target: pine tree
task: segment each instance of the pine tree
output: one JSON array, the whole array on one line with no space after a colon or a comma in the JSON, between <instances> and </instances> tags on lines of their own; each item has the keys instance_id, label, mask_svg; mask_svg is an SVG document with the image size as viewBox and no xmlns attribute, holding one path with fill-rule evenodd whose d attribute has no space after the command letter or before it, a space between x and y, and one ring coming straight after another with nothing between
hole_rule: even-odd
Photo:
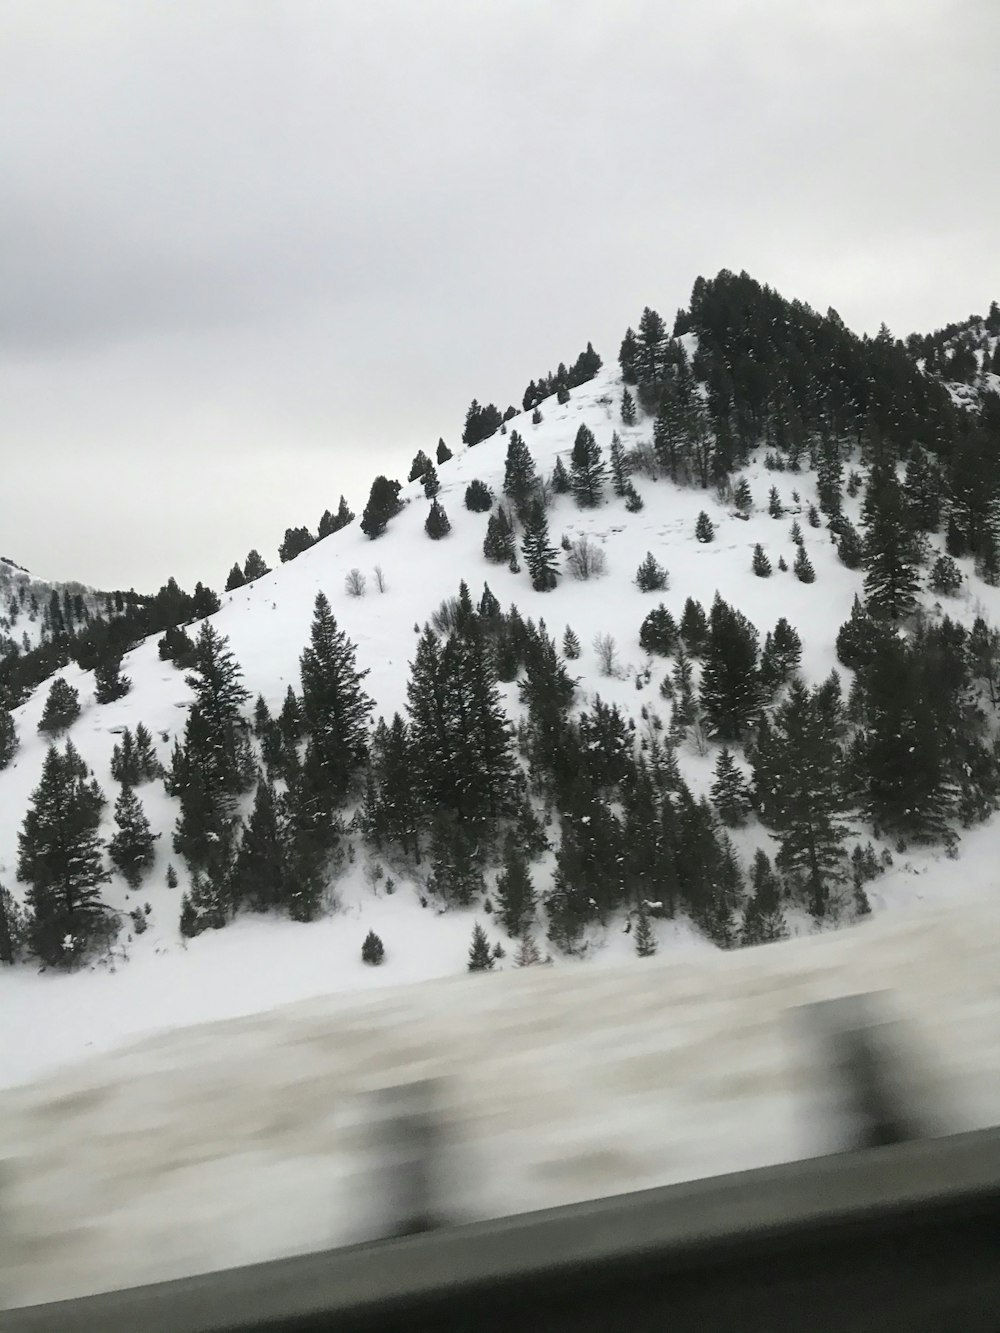
<instances>
[{"instance_id":1,"label":"pine tree","mask_svg":"<svg viewBox=\"0 0 1000 1333\"><path fill-rule=\"evenodd\" d=\"M481 622L488 626L500 620L502 614L499 602L489 587L488 583L484 582L482 595L477 609Z\"/></svg>"},{"instance_id":2,"label":"pine tree","mask_svg":"<svg viewBox=\"0 0 1000 1333\"><path fill-rule=\"evenodd\" d=\"M751 807L750 789L730 750L724 746L718 756L715 768L715 777L711 790L711 797L722 824L730 828L741 827L746 823Z\"/></svg>"},{"instance_id":3,"label":"pine tree","mask_svg":"<svg viewBox=\"0 0 1000 1333\"><path fill-rule=\"evenodd\" d=\"M638 911L636 918L635 941L636 954L641 958L649 957L655 955L658 947L657 940L650 923L648 912L643 905Z\"/></svg>"},{"instance_id":4,"label":"pine tree","mask_svg":"<svg viewBox=\"0 0 1000 1333\"><path fill-rule=\"evenodd\" d=\"M493 498L491 491L480 479L474 479L466 488L464 503L466 508L472 512L487 512L492 508Z\"/></svg>"},{"instance_id":5,"label":"pine tree","mask_svg":"<svg viewBox=\"0 0 1000 1333\"><path fill-rule=\"evenodd\" d=\"M753 550L752 567L753 572L756 576L764 578L770 577L772 570L771 564L761 544L756 542Z\"/></svg>"},{"instance_id":6,"label":"pine tree","mask_svg":"<svg viewBox=\"0 0 1000 1333\"><path fill-rule=\"evenodd\" d=\"M131 688L132 683L130 678L121 674L121 658L110 658L99 664L94 670L95 684L95 697L98 704L104 705L124 697Z\"/></svg>"},{"instance_id":7,"label":"pine tree","mask_svg":"<svg viewBox=\"0 0 1000 1333\"><path fill-rule=\"evenodd\" d=\"M362 516L361 529L372 541L383 534L390 520L400 512L401 506L399 495L401 484L397 481L388 479L383 475L378 475L373 482L368 501Z\"/></svg>"},{"instance_id":8,"label":"pine tree","mask_svg":"<svg viewBox=\"0 0 1000 1333\"><path fill-rule=\"evenodd\" d=\"M626 511L633 514L641 511L644 507L644 503L641 497L631 482L626 486L625 503Z\"/></svg>"},{"instance_id":9,"label":"pine tree","mask_svg":"<svg viewBox=\"0 0 1000 1333\"><path fill-rule=\"evenodd\" d=\"M115 932L112 916L100 897L100 887L110 879L102 858L103 845L97 834L105 798L96 782L88 780L86 768L70 742L62 755L53 745L47 751L40 782L33 794L18 837L19 856L16 876L29 885L25 901L31 917L30 945L41 961L53 965L69 966L85 957L96 942L112 939Z\"/></svg>"},{"instance_id":10,"label":"pine tree","mask_svg":"<svg viewBox=\"0 0 1000 1333\"><path fill-rule=\"evenodd\" d=\"M500 921L506 933L513 938L519 936L533 915L535 903L535 892L528 866L527 858L514 836L506 839L503 869L497 879L496 890Z\"/></svg>"},{"instance_id":11,"label":"pine tree","mask_svg":"<svg viewBox=\"0 0 1000 1333\"><path fill-rule=\"evenodd\" d=\"M424 477L431 465L430 461L423 450L418 450L411 465L407 480L411 483Z\"/></svg>"},{"instance_id":12,"label":"pine tree","mask_svg":"<svg viewBox=\"0 0 1000 1333\"><path fill-rule=\"evenodd\" d=\"M235 562L228 575L225 585L225 591L228 592L236 590L245 585L247 580L238 562Z\"/></svg>"},{"instance_id":13,"label":"pine tree","mask_svg":"<svg viewBox=\"0 0 1000 1333\"><path fill-rule=\"evenodd\" d=\"M911 532L906 521L901 491L892 467L876 472L874 468L864 503L868 527L864 547L865 578L864 583L867 604L872 614L892 620L898 620L910 614L916 605L916 595L919 585L916 573L916 553Z\"/></svg>"},{"instance_id":14,"label":"pine tree","mask_svg":"<svg viewBox=\"0 0 1000 1333\"><path fill-rule=\"evenodd\" d=\"M252 549L248 554L243 569L244 582L249 583L271 572L266 563L256 549Z\"/></svg>"},{"instance_id":15,"label":"pine tree","mask_svg":"<svg viewBox=\"0 0 1000 1333\"><path fill-rule=\"evenodd\" d=\"M784 514L784 509L776 486L771 486L769 493L769 500L768 511L771 518L776 519L781 518Z\"/></svg>"},{"instance_id":16,"label":"pine tree","mask_svg":"<svg viewBox=\"0 0 1000 1333\"><path fill-rule=\"evenodd\" d=\"M947 555L942 555L937 558L932 566L928 581L928 586L936 595L955 596L961 588L963 581L963 577L959 568L953 559ZM0 753L2 753L2 743L0 743ZM0 767L4 766L0 759Z\"/></svg>"},{"instance_id":17,"label":"pine tree","mask_svg":"<svg viewBox=\"0 0 1000 1333\"><path fill-rule=\"evenodd\" d=\"M287 528L278 551L280 562L285 563L291 561L315 544L316 539L307 527L301 526L296 528Z\"/></svg>"},{"instance_id":18,"label":"pine tree","mask_svg":"<svg viewBox=\"0 0 1000 1333\"><path fill-rule=\"evenodd\" d=\"M646 592L657 590L665 590L668 586L668 577L667 572L656 560L651 552L647 552L646 556L638 568L635 578L636 584L641 591Z\"/></svg>"},{"instance_id":19,"label":"pine tree","mask_svg":"<svg viewBox=\"0 0 1000 1333\"><path fill-rule=\"evenodd\" d=\"M556 550L549 545L549 531L544 508L538 501L529 506L524 516L522 546L525 562L535 590L541 592L550 590L556 587L558 580Z\"/></svg>"},{"instance_id":20,"label":"pine tree","mask_svg":"<svg viewBox=\"0 0 1000 1333\"><path fill-rule=\"evenodd\" d=\"M8 766L18 747L19 742L16 728L12 714L7 708L0 704L0 772Z\"/></svg>"},{"instance_id":21,"label":"pine tree","mask_svg":"<svg viewBox=\"0 0 1000 1333\"><path fill-rule=\"evenodd\" d=\"M693 657L700 657L708 640L708 618L701 603L688 596L685 603L679 627L679 634L689 654Z\"/></svg>"},{"instance_id":22,"label":"pine tree","mask_svg":"<svg viewBox=\"0 0 1000 1333\"><path fill-rule=\"evenodd\" d=\"M355 516L348 506L345 498L342 494L339 499L338 511L334 515L328 510L324 511L319 524L318 537L321 540L345 528L353 521Z\"/></svg>"},{"instance_id":23,"label":"pine tree","mask_svg":"<svg viewBox=\"0 0 1000 1333\"><path fill-rule=\"evenodd\" d=\"M700 511L696 522L695 533L696 540L702 543L709 543L714 539L715 533L715 528L708 515L705 511Z\"/></svg>"},{"instance_id":24,"label":"pine tree","mask_svg":"<svg viewBox=\"0 0 1000 1333\"><path fill-rule=\"evenodd\" d=\"M756 719L760 710L761 692L757 665L758 653L758 633L750 622L716 594L710 617L701 684L700 701L713 735L723 740L740 740Z\"/></svg>"},{"instance_id":25,"label":"pine tree","mask_svg":"<svg viewBox=\"0 0 1000 1333\"><path fill-rule=\"evenodd\" d=\"M581 654L581 646L578 637L571 627L567 626L563 636L562 647L563 656L569 660L578 660Z\"/></svg>"},{"instance_id":26,"label":"pine tree","mask_svg":"<svg viewBox=\"0 0 1000 1333\"><path fill-rule=\"evenodd\" d=\"M601 502L607 470L602 458L601 451L590 429L582 422L576 435L571 455L571 486L577 505L584 508L596 507Z\"/></svg>"},{"instance_id":27,"label":"pine tree","mask_svg":"<svg viewBox=\"0 0 1000 1333\"><path fill-rule=\"evenodd\" d=\"M385 954L384 944L381 939L373 930L369 930L362 945L361 954L362 962L370 966L380 966L384 960Z\"/></svg>"},{"instance_id":28,"label":"pine tree","mask_svg":"<svg viewBox=\"0 0 1000 1333\"><path fill-rule=\"evenodd\" d=\"M623 425L627 427L631 427L635 425L636 417L636 412L634 400L632 395L627 387L624 387L621 403L621 417Z\"/></svg>"},{"instance_id":29,"label":"pine tree","mask_svg":"<svg viewBox=\"0 0 1000 1333\"><path fill-rule=\"evenodd\" d=\"M612 482L614 493L620 498L626 498L629 487L630 466L619 436L614 431L610 448L610 462Z\"/></svg>"},{"instance_id":30,"label":"pine tree","mask_svg":"<svg viewBox=\"0 0 1000 1333\"><path fill-rule=\"evenodd\" d=\"M451 526L444 509L436 499L434 499L425 522L425 531L432 540L439 540L451 532Z\"/></svg>"},{"instance_id":31,"label":"pine tree","mask_svg":"<svg viewBox=\"0 0 1000 1333\"><path fill-rule=\"evenodd\" d=\"M478 922L474 926L468 958L468 971L492 970L495 961L484 930Z\"/></svg>"},{"instance_id":32,"label":"pine tree","mask_svg":"<svg viewBox=\"0 0 1000 1333\"><path fill-rule=\"evenodd\" d=\"M864 557L864 547L856 528L842 515L838 522L837 531L837 553L840 560L846 567L853 570L861 567Z\"/></svg>"},{"instance_id":33,"label":"pine tree","mask_svg":"<svg viewBox=\"0 0 1000 1333\"><path fill-rule=\"evenodd\" d=\"M741 477L734 491L734 503L738 511L742 513L749 513L752 508L753 502L752 495L749 483L745 477Z\"/></svg>"},{"instance_id":34,"label":"pine tree","mask_svg":"<svg viewBox=\"0 0 1000 1333\"><path fill-rule=\"evenodd\" d=\"M551 484L553 493L559 495L568 494L571 489L571 481L561 456L557 456L552 475Z\"/></svg>"},{"instance_id":35,"label":"pine tree","mask_svg":"<svg viewBox=\"0 0 1000 1333\"><path fill-rule=\"evenodd\" d=\"M228 889L219 871L207 872L196 871L192 876L190 892L182 895L179 926L182 937L193 938L209 929L220 929L225 926L228 916Z\"/></svg>"},{"instance_id":36,"label":"pine tree","mask_svg":"<svg viewBox=\"0 0 1000 1333\"><path fill-rule=\"evenodd\" d=\"M273 785L259 773L253 809L243 828L242 838L234 861L232 897L234 904L247 907L254 911L265 911L284 905L288 888L288 870L278 802Z\"/></svg>"},{"instance_id":37,"label":"pine tree","mask_svg":"<svg viewBox=\"0 0 1000 1333\"><path fill-rule=\"evenodd\" d=\"M140 885L144 870L153 862L156 837L152 833L141 803L130 786L124 785L116 802L114 816L118 831L112 838L108 846L110 860L123 875L130 887L134 889Z\"/></svg>"},{"instance_id":38,"label":"pine tree","mask_svg":"<svg viewBox=\"0 0 1000 1333\"><path fill-rule=\"evenodd\" d=\"M740 944L745 947L775 941L787 937L787 928L780 905L781 885L765 852L758 848L751 871L751 881L755 890L746 907L740 935Z\"/></svg>"},{"instance_id":39,"label":"pine tree","mask_svg":"<svg viewBox=\"0 0 1000 1333\"><path fill-rule=\"evenodd\" d=\"M789 535L793 543L801 547L803 543L803 536L800 524L797 519L794 519L790 529Z\"/></svg>"},{"instance_id":40,"label":"pine tree","mask_svg":"<svg viewBox=\"0 0 1000 1333\"><path fill-rule=\"evenodd\" d=\"M119 741L113 748L110 767L112 777L122 785L137 786L141 780L141 770L134 737L130 729L126 726Z\"/></svg>"},{"instance_id":41,"label":"pine tree","mask_svg":"<svg viewBox=\"0 0 1000 1333\"><path fill-rule=\"evenodd\" d=\"M38 728L39 732L51 735L58 734L68 729L80 716L79 692L61 676L54 679L49 691Z\"/></svg>"},{"instance_id":42,"label":"pine tree","mask_svg":"<svg viewBox=\"0 0 1000 1333\"><path fill-rule=\"evenodd\" d=\"M828 436L822 441L817 469L817 489L820 510L830 518L834 518L841 513L843 470L839 443Z\"/></svg>"},{"instance_id":43,"label":"pine tree","mask_svg":"<svg viewBox=\"0 0 1000 1333\"><path fill-rule=\"evenodd\" d=\"M446 445L443 438L439 438L436 455L436 460L438 467L452 459L453 455L452 451Z\"/></svg>"},{"instance_id":44,"label":"pine tree","mask_svg":"<svg viewBox=\"0 0 1000 1333\"><path fill-rule=\"evenodd\" d=\"M361 686L369 670L358 671L355 646L338 626L326 595L321 592L316 595L309 643L300 656L302 709L313 747L317 775L334 804L345 796L355 772L367 757L369 720L374 704Z\"/></svg>"},{"instance_id":45,"label":"pine tree","mask_svg":"<svg viewBox=\"0 0 1000 1333\"><path fill-rule=\"evenodd\" d=\"M536 965L542 961L539 949L531 933L526 931L522 937L515 959L515 966L524 967Z\"/></svg>"},{"instance_id":46,"label":"pine tree","mask_svg":"<svg viewBox=\"0 0 1000 1333\"><path fill-rule=\"evenodd\" d=\"M433 464L428 463L428 467L422 477L423 490L426 498L430 499L434 499L440 491L440 482L438 478L436 470Z\"/></svg>"},{"instance_id":47,"label":"pine tree","mask_svg":"<svg viewBox=\"0 0 1000 1333\"><path fill-rule=\"evenodd\" d=\"M178 887L178 877L175 869L172 864L168 864L166 871L166 883L167 887L173 889Z\"/></svg>"},{"instance_id":48,"label":"pine tree","mask_svg":"<svg viewBox=\"0 0 1000 1333\"><path fill-rule=\"evenodd\" d=\"M538 485L538 479L530 452L522 436L515 430L510 434L506 456L503 490L517 510L522 509L527 503Z\"/></svg>"},{"instance_id":49,"label":"pine tree","mask_svg":"<svg viewBox=\"0 0 1000 1333\"><path fill-rule=\"evenodd\" d=\"M640 646L647 652L655 653L662 656L670 656L677 647L678 633L677 626L665 605L661 603L646 615L640 628L639 639Z\"/></svg>"},{"instance_id":50,"label":"pine tree","mask_svg":"<svg viewBox=\"0 0 1000 1333\"><path fill-rule=\"evenodd\" d=\"M0 964L11 965L19 959L28 942L28 922L23 911L6 888L0 883Z\"/></svg>"},{"instance_id":51,"label":"pine tree","mask_svg":"<svg viewBox=\"0 0 1000 1333\"><path fill-rule=\"evenodd\" d=\"M497 512L491 514L488 521L487 530L483 545L483 553L486 559L497 564L509 564L515 557L515 544L512 526L507 512L503 506L498 506Z\"/></svg>"},{"instance_id":52,"label":"pine tree","mask_svg":"<svg viewBox=\"0 0 1000 1333\"><path fill-rule=\"evenodd\" d=\"M804 545L799 545L793 565L793 571L797 579L804 583L809 584L815 582L815 570L806 553Z\"/></svg>"}]
</instances>

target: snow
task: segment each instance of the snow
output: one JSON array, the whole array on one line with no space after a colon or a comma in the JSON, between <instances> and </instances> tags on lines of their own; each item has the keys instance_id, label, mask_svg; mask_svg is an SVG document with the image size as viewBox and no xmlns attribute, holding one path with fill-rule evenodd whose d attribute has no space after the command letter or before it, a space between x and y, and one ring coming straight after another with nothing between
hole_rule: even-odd
<instances>
[{"instance_id":1,"label":"snow","mask_svg":"<svg viewBox=\"0 0 1000 1333\"><path fill-rule=\"evenodd\" d=\"M374 1094L386 1085L437 1079L445 1143L442 1195L454 1221L502 1215L817 1154L834 1146L836 1103L819 1046L805 1039L796 1006L843 995L886 990L884 1013L902 1022L898 1037L911 1062L902 1089L936 1133L976 1128L1000 1119L1000 1029L996 1017L1000 909L994 898L971 896L966 885L962 904L883 916L847 930L734 953L664 951L656 958L604 967L576 965L457 977L369 994L326 996L242 1019L164 1034L0 1094L0 1196L5 1233L0 1255L0 1308L195 1273L365 1239L385 1227L386 1161L373 1142Z\"/></svg>"}]
</instances>

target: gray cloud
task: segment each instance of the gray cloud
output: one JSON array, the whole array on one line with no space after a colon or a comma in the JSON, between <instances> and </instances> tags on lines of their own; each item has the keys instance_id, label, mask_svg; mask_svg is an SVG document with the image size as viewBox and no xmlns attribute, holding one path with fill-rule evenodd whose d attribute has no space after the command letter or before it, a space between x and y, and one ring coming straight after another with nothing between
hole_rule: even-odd
<instances>
[{"instance_id":1,"label":"gray cloud","mask_svg":"<svg viewBox=\"0 0 1000 1333\"><path fill-rule=\"evenodd\" d=\"M592 339L608 360L646 301L670 315L698 274L739 267L864 329L932 327L984 307L1000 287L994 235L1000 191L989 148L997 125L1000 10L992 0L845 0L821 7L796 0L379 0L347 7L320 0L176 0L172 3L10 0L0 11L0 403L0 439L6 483L0 501L0 547L43 574L151 588L171 574L217 582L251 544L271 555L286 524L317 521L317 494L362 503L373 471L403 465L416 446L456 438L470 397L517 400L527 380Z\"/></svg>"}]
</instances>

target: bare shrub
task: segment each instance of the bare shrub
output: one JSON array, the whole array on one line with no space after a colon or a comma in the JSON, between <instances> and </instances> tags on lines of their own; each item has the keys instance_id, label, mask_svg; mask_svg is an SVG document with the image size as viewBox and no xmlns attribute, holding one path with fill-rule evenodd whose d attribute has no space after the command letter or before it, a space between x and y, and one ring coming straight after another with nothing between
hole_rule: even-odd
<instances>
[{"instance_id":1,"label":"bare shrub","mask_svg":"<svg viewBox=\"0 0 1000 1333\"><path fill-rule=\"evenodd\" d=\"M652 443L648 441L641 441L626 453L626 457L631 473L645 476L654 481L659 478L659 469L655 452Z\"/></svg>"},{"instance_id":2,"label":"bare shrub","mask_svg":"<svg viewBox=\"0 0 1000 1333\"><path fill-rule=\"evenodd\" d=\"M609 677L615 676L618 670L617 647L614 637L607 633L596 635L592 645L597 656L601 675Z\"/></svg>"},{"instance_id":3,"label":"bare shrub","mask_svg":"<svg viewBox=\"0 0 1000 1333\"><path fill-rule=\"evenodd\" d=\"M366 577L358 568L352 568L345 578L345 590L349 596L356 597L364 597L366 590Z\"/></svg>"},{"instance_id":4,"label":"bare shrub","mask_svg":"<svg viewBox=\"0 0 1000 1333\"><path fill-rule=\"evenodd\" d=\"M573 576L581 581L602 576L606 572L607 562L605 553L601 546L586 535L570 543L565 564Z\"/></svg>"},{"instance_id":5,"label":"bare shrub","mask_svg":"<svg viewBox=\"0 0 1000 1333\"><path fill-rule=\"evenodd\" d=\"M387 589L387 584L383 569L380 565L376 565L373 571L373 575L377 591L381 594L385 593Z\"/></svg>"},{"instance_id":6,"label":"bare shrub","mask_svg":"<svg viewBox=\"0 0 1000 1333\"><path fill-rule=\"evenodd\" d=\"M442 635L447 635L457 628L460 616L460 608L458 598L453 596L443 600L437 609L433 613L431 619L434 628Z\"/></svg>"}]
</instances>

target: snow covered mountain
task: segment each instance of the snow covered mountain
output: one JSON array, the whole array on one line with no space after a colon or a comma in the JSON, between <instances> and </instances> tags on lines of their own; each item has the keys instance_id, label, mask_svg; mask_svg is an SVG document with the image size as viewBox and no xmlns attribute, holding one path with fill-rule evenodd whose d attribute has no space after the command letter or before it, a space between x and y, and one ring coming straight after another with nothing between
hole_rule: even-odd
<instances>
[{"instance_id":1,"label":"snow covered mountain","mask_svg":"<svg viewBox=\"0 0 1000 1333\"><path fill-rule=\"evenodd\" d=\"M655 420L637 404L634 425L623 421L623 375L607 365L586 383L507 420L503 429L438 466L438 501L451 521L448 536L432 541L424 530L430 504L419 479L401 488L402 509L376 541L367 539L357 520L256 581L224 594L211 623L228 640L252 699L262 696L273 716L279 714L289 686L299 690L299 657L309 637L317 592L326 593L339 626L355 645L377 718L406 712L408 679L422 629L465 580L476 603L486 582L504 610L514 604L560 644L567 628L579 639L580 657L566 664L577 683L572 711L615 704L631 726L636 754L670 731L673 659L645 652L638 639L643 620L661 601L678 623L690 597L709 609L718 594L765 635L783 616L801 637L800 678L817 686L837 668L847 696L851 675L838 661L835 640L863 589L863 571L842 562L834 535L820 519L821 480L806 458L791 472L763 438L722 486L675 485L658 472L653 445ZM472 923L479 921L506 952L498 966L511 968L516 947L483 902L447 910L427 892L427 867L379 855L355 832L331 882L332 910L308 924L273 915L240 915L224 928L185 941L179 930L181 902L191 880L171 845L179 804L157 781L138 790L157 841L154 859L137 890L116 872L102 895L124 920L116 948L75 973L40 971L29 963L0 969L0 1004L17 1009L19 1023L0 1032L0 1079L12 1084L134 1034L261 1010L326 992L387 985L464 972ZM631 483L642 507L606 486L599 506L580 509L571 494L549 493L546 515L561 574L556 589L536 591L526 570L485 561L482 547L490 515L465 508L466 487L477 479L501 500L512 432L522 435L539 476L549 479L560 460L567 470L582 425L588 427L606 459L615 434L631 461ZM82 711L67 734L108 798L99 832L107 840L114 832L111 756L125 729L144 725L165 768L183 734L193 695L182 670L160 656L155 635L126 654L121 665L133 688L114 703L96 703L94 674L71 664L58 674L79 693ZM956 895L956 866L942 845L920 848L885 837L859 819L847 846L871 844L883 873L866 887L875 914ZM50 681L13 712L19 747L0 776L0 881L19 902L26 889L17 879L18 835L42 771L49 740L38 732ZM930 621L1000 622L1000 589L980 577L981 560L958 553L962 584L950 597L930 590L925 572L917 596ZM682 776L696 798L710 793L721 746L697 725L681 737L676 756ZM635 952L630 913L587 928L581 951L593 959L623 960ZM658 916L652 903L649 925L660 949L711 950L716 947L686 913ZM992 821L965 834L958 850L961 891L987 887ZM774 833L753 816L728 834L745 868L759 848L774 855ZM976 408L1000 381L989 369L998 344L984 324L974 371ZM584 538L599 552L597 573L574 578L567 553ZM650 552L670 577L665 590L642 592L636 572ZM540 903L552 887L555 864L551 849L531 867ZM380 968L364 965L359 948L370 930L384 942L387 957ZM844 438L843 475L868 476L859 442ZM818 928L801 904L787 903L783 916L792 935ZM525 712L516 680L499 686L505 709L515 725ZM861 527L864 487L842 493L842 515ZM924 570L946 551L944 531L924 534ZM854 918L850 893L832 905L824 927ZM690 330L673 340L695 361L699 337ZM802 549L816 574L810 583L792 572ZM752 571L758 545L773 568L768 578ZM703 512L710 522L710 540L695 534ZM742 479L749 489L749 504L733 490ZM168 863L180 876L176 887L167 886ZM545 933L544 906L538 906L538 931ZM556 965L571 965L549 946Z\"/></svg>"}]
</instances>

